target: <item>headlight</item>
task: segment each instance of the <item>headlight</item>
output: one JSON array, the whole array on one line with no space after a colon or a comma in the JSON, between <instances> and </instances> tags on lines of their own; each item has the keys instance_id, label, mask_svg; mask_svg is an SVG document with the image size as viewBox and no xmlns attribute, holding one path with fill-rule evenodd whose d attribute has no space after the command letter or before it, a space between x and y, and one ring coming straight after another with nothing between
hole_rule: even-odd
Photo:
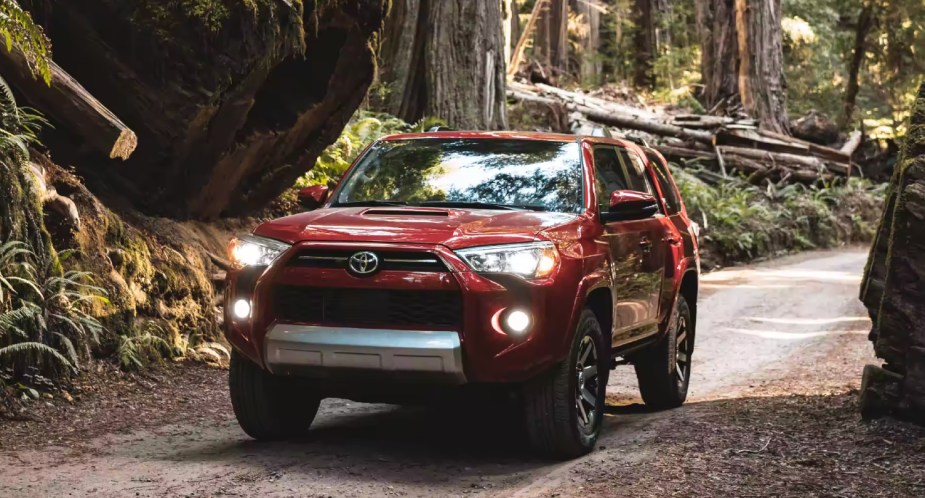
<instances>
[{"instance_id":1,"label":"headlight","mask_svg":"<svg viewBox=\"0 0 925 498\"><path fill-rule=\"evenodd\" d=\"M257 236L248 235L232 239L228 247L228 256L231 261L236 267L241 268L251 266L266 266L273 262L277 257L290 247L290 245L282 242Z\"/></svg>"},{"instance_id":2,"label":"headlight","mask_svg":"<svg viewBox=\"0 0 925 498\"><path fill-rule=\"evenodd\" d=\"M517 275L527 279L539 279L547 277L553 272L559 261L559 256L554 244L548 241L542 242L476 247L455 251L474 271L485 273L507 273Z\"/></svg>"}]
</instances>

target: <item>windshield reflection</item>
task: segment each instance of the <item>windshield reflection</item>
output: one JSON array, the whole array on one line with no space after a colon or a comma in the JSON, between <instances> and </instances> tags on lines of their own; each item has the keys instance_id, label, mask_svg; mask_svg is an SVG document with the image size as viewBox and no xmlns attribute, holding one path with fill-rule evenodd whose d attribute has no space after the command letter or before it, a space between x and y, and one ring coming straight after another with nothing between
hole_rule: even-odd
<instances>
[{"instance_id":1,"label":"windshield reflection","mask_svg":"<svg viewBox=\"0 0 925 498\"><path fill-rule=\"evenodd\" d=\"M337 195L335 205L376 202L440 205L477 204L479 208L517 208L566 212L580 212L582 188L579 145L575 142L549 142L545 140L493 139L412 139L380 142L371 149L352 172Z\"/></svg>"}]
</instances>

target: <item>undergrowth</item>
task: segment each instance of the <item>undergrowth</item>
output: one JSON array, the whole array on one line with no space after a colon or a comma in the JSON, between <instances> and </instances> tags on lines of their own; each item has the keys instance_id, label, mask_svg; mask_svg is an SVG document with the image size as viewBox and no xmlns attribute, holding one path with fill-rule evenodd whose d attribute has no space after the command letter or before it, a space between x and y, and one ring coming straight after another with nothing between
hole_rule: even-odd
<instances>
[{"instance_id":1,"label":"undergrowth","mask_svg":"<svg viewBox=\"0 0 925 498\"><path fill-rule=\"evenodd\" d=\"M726 265L789 252L868 242L873 238L880 215L885 192L885 185L878 185L861 178L851 178L844 182L832 185L808 186L802 184L755 186L735 178L715 186L709 185L691 173L679 167L673 167L672 171L690 215L701 227L702 256L706 266Z\"/></svg>"}]
</instances>

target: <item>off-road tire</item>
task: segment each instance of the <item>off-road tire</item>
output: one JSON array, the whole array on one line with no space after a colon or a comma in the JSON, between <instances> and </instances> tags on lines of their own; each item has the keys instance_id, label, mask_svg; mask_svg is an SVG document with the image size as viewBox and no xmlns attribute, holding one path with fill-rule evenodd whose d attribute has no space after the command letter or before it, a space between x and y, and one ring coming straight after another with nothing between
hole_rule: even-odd
<instances>
[{"instance_id":1,"label":"off-road tire","mask_svg":"<svg viewBox=\"0 0 925 498\"><path fill-rule=\"evenodd\" d=\"M588 308L581 313L567 358L551 370L524 385L523 398L525 413L525 424L528 438L532 446L550 457L565 459L577 457L586 454L594 448L602 426L606 385L609 372L610 350L609 343L604 341L600 325L594 313ZM582 427L576 394L578 382L576 367L579 362L578 356L585 337L589 337L596 348L598 381L595 415L593 422Z\"/></svg>"},{"instance_id":2,"label":"off-road tire","mask_svg":"<svg viewBox=\"0 0 925 498\"><path fill-rule=\"evenodd\" d=\"M690 307L683 296L679 296L667 333L655 344L646 350L639 353L633 358L641 395L647 407L656 410L672 409L681 406L686 400L690 379L690 361L693 350L693 325ZM679 367L681 361L678 355L679 347L685 355L686 364ZM678 332L683 326L682 344L679 344Z\"/></svg>"},{"instance_id":3,"label":"off-road tire","mask_svg":"<svg viewBox=\"0 0 925 498\"><path fill-rule=\"evenodd\" d=\"M320 398L312 393L301 379L272 375L239 353L232 351L229 373L229 381L230 395L234 412L239 423L244 432L254 439L268 441L302 437L308 430L318 410Z\"/></svg>"}]
</instances>

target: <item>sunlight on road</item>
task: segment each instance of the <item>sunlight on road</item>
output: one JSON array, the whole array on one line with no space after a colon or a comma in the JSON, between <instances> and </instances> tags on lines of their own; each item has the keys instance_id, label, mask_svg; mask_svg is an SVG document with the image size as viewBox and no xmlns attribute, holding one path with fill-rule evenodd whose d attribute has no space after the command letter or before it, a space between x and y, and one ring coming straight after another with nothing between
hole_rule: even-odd
<instances>
[{"instance_id":1,"label":"sunlight on road","mask_svg":"<svg viewBox=\"0 0 925 498\"><path fill-rule=\"evenodd\" d=\"M808 281L859 283L861 278L860 274L850 272L792 268L777 270L773 269L759 270L745 269L741 270L725 270L705 275L702 281L712 284L720 284L728 282L772 282L776 280L790 280L804 283ZM762 284L761 288L767 288L767 284Z\"/></svg>"},{"instance_id":2,"label":"sunlight on road","mask_svg":"<svg viewBox=\"0 0 925 498\"><path fill-rule=\"evenodd\" d=\"M867 335L870 329L841 330L802 332L771 330L757 330L727 327L725 330L730 332L768 339L781 340L802 340L825 336L846 335L851 335L856 334Z\"/></svg>"},{"instance_id":3,"label":"sunlight on road","mask_svg":"<svg viewBox=\"0 0 925 498\"><path fill-rule=\"evenodd\" d=\"M862 322L868 322L869 318L865 316L855 316L849 317L828 318L776 318L754 317L745 317L746 320L763 323L767 323L791 325L822 325L839 323Z\"/></svg>"}]
</instances>

